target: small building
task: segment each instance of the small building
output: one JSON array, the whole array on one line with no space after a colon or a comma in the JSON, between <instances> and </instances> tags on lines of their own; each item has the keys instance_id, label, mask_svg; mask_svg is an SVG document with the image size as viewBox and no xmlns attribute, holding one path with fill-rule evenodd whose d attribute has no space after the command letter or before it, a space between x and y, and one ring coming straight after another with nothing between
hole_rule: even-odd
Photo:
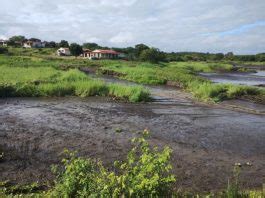
<instances>
[{"instance_id":1,"label":"small building","mask_svg":"<svg viewBox=\"0 0 265 198\"><path fill-rule=\"evenodd\" d=\"M69 48L59 48L57 51L57 55L60 56L70 56L71 54Z\"/></svg>"},{"instance_id":2,"label":"small building","mask_svg":"<svg viewBox=\"0 0 265 198\"><path fill-rule=\"evenodd\" d=\"M92 50L87 49L83 49L83 55L81 55L85 58L91 58L92 56L92 52L93 54Z\"/></svg>"},{"instance_id":3,"label":"small building","mask_svg":"<svg viewBox=\"0 0 265 198\"><path fill-rule=\"evenodd\" d=\"M98 49L93 51L89 50L85 50L84 55L83 53L83 57L90 59L96 58L97 59L118 59L120 53L113 50L108 50Z\"/></svg>"},{"instance_id":4,"label":"small building","mask_svg":"<svg viewBox=\"0 0 265 198\"><path fill-rule=\"evenodd\" d=\"M31 39L27 40L27 41L23 43L23 47L26 48L44 48L45 46L45 42L41 42L41 40L37 39Z\"/></svg>"},{"instance_id":5,"label":"small building","mask_svg":"<svg viewBox=\"0 0 265 198\"><path fill-rule=\"evenodd\" d=\"M7 46L7 42L9 41L1 39L0 40L0 46L2 46L6 47Z\"/></svg>"}]
</instances>

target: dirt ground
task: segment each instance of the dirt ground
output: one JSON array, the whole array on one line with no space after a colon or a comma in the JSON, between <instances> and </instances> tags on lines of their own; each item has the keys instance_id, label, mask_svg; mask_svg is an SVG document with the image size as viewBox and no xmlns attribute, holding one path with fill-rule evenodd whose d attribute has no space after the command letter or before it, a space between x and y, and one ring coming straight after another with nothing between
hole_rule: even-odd
<instances>
[{"instance_id":1,"label":"dirt ground","mask_svg":"<svg viewBox=\"0 0 265 198\"><path fill-rule=\"evenodd\" d=\"M154 145L162 146L167 145L173 149L172 162L177 179L176 187L183 189L195 191L205 191L221 189L226 186L228 178L231 177L234 164L238 162L243 164L241 177L242 185L248 188L260 188L265 181L265 115L236 111L222 108L222 105L216 106L203 105L192 101L188 95L179 91L163 88L152 88L152 94L155 99L155 102L135 104L119 102L115 102L110 99L95 97L83 99L69 97L48 99L42 98L14 98L0 99L0 148L5 154L4 160L0 161L0 180L9 180L16 183L26 183L36 181L44 182L54 180L50 170L50 166L60 162L64 148L79 151L80 155L93 158L100 158L108 167L115 160L124 158L131 145L129 140L133 137L137 136L139 131L148 128L151 132L150 142ZM122 129L122 133L117 133L115 129ZM251 162L251 166L243 165L247 163Z\"/></svg>"}]
</instances>

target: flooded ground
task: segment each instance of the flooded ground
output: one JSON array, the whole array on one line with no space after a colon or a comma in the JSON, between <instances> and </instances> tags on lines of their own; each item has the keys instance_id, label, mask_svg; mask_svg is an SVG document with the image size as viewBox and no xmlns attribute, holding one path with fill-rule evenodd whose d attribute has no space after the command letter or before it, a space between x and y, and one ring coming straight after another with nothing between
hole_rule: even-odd
<instances>
[{"instance_id":1,"label":"flooded ground","mask_svg":"<svg viewBox=\"0 0 265 198\"><path fill-rule=\"evenodd\" d=\"M150 142L154 145L162 146L169 145L173 150L172 162L177 179L176 187L196 191L205 191L223 188L226 186L228 178L232 175L233 165L238 162L243 163L242 182L246 188L261 187L265 177L265 123L264 125L265 115L234 111L218 106L205 105L192 101L190 95L174 88L164 87L149 87L155 102L136 104L117 102L104 98L95 97L83 99L69 97L63 98L40 98L36 99L28 98L14 98L0 99L0 148L5 154L4 160L0 162L0 179L24 183L36 181L44 182L53 180L53 176L50 171L50 165L60 162L64 148L79 151L80 155L93 158L100 158L108 167L115 160L124 158L130 147L130 139L138 135L139 131L148 128L151 132ZM114 82L127 83L127 82L105 77L106 82ZM243 165L251 162L251 166ZM257 107L264 110L264 106ZM117 129L123 132L117 133Z\"/></svg>"},{"instance_id":2,"label":"flooded ground","mask_svg":"<svg viewBox=\"0 0 265 198\"><path fill-rule=\"evenodd\" d=\"M200 75L206 78L211 80L212 82L219 83L228 83L245 85L260 86L262 85L265 86L265 71L261 71L261 70L254 73L235 73L237 72L229 73L200 73Z\"/></svg>"}]
</instances>

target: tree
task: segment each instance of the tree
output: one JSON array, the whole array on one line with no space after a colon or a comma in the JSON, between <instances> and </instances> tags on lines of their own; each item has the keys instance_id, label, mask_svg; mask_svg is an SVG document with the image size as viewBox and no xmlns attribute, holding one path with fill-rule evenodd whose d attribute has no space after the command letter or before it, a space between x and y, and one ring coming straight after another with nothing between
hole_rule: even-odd
<instances>
[{"instance_id":1,"label":"tree","mask_svg":"<svg viewBox=\"0 0 265 198\"><path fill-rule=\"evenodd\" d=\"M144 61L148 61L152 63L157 63L161 61L165 61L165 53L162 52L155 48L149 48L151 49L146 49L142 51L139 58L140 58L140 60Z\"/></svg>"},{"instance_id":2,"label":"tree","mask_svg":"<svg viewBox=\"0 0 265 198\"><path fill-rule=\"evenodd\" d=\"M98 44L94 43L85 43L84 42L83 47L88 49L93 50L101 48Z\"/></svg>"},{"instance_id":3,"label":"tree","mask_svg":"<svg viewBox=\"0 0 265 198\"><path fill-rule=\"evenodd\" d=\"M138 44L136 45L135 46L135 53L136 57L139 57L142 52L143 51L149 49L150 49L147 45L143 44Z\"/></svg>"},{"instance_id":4,"label":"tree","mask_svg":"<svg viewBox=\"0 0 265 198\"><path fill-rule=\"evenodd\" d=\"M68 48L69 46L69 45L68 41L64 40L61 40L59 44L59 47L63 47Z\"/></svg>"},{"instance_id":5,"label":"tree","mask_svg":"<svg viewBox=\"0 0 265 198\"><path fill-rule=\"evenodd\" d=\"M25 36L19 35L17 36L11 36L13 37L9 38L8 43L9 46L21 46L24 41L26 41L26 40Z\"/></svg>"},{"instance_id":6,"label":"tree","mask_svg":"<svg viewBox=\"0 0 265 198\"><path fill-rule=\"evenodd\" d=\"M234 56L233 52L227 52L229 53L225 54L225 58L229 60L233 60Z\"/></svg>"},{"instance_id":7,"label":"tree","mask_svg":"<svg viewBox=\"0 0 265 198\"><path fill-rule=\"evenodd\" d=\"M46 47L51 48L56 48L57 45L56 42L52 41L48 42L47 41Z\"/></svg>"},{"instance_id":8,"label":"tree","mask_svg":"<svg viewBox=\"0 0 265 198\"><path fill-rule=\"evenodd\" d=\"M69 48L70 51L72 55L76 57L83 53L83 49L82 48L79 44L75 43L72 43Z\"/></svg>"}]
</instances>

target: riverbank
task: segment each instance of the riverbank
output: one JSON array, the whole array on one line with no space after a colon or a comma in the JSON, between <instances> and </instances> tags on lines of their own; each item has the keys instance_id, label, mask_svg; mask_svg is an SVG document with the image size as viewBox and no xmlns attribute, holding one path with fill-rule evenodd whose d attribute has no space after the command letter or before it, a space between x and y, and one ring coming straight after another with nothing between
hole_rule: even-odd
<instances>
[{"instance_id":1,"label":"riverbank","mask_svg":"<svg viewBox=\"0 0 265 198\"><path fill-rule=\"evenodd\" d=\"M221 108L195 104L186 97L175 97L169 102L161 100L147 104L117 103L100 98L81 99L76 98L52 99L1 99L0 121L1 119L1 136L0 144L6 155L5 160L0 164L1 170L1 178L10 180L14 182L23 183L38 181L42 182L51 181L53 177L49 166L60 161L62 151L66 148L79 151L82 156L102 159L105 165L111 164L115 160L123 159L129 148L129 140L136 135L138 131L148 128L151 132L150 142L154 145L162 146L167 145L173 149L172 161L177 179L176 187L180 187L189 191L202 191L219 190L225 188L227 179L232 175L233 165L238 162L243 164L250 162L254 166L244 168L242 175L242 185L246 188L258 188L263 184L264 166L264 115L257 115L227 110Z\"/></svg>"}]
</instances>

